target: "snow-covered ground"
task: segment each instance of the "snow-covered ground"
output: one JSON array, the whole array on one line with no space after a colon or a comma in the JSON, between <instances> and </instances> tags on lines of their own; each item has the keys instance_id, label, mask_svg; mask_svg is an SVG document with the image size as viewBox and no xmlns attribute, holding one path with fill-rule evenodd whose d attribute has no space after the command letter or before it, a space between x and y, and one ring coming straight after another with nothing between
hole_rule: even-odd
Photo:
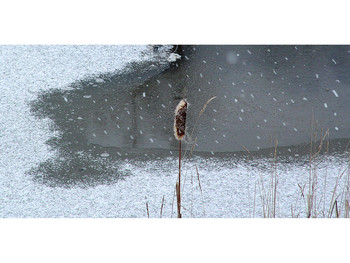
<instances>
[{"instance_id":1,"label":"snow-covered ground","mask_svg":"<svg viewBox=\"0 0 350 263\"><path fill-rule=\"evenodd\" d=\"M72 200L75 194L69 192L61 193L65 189L49 189L33 183L26 173L30 168L56 153L49 150L45 142L53 135L49 128L52 124L49 119L36 119L30 113L29 102L36 99L38 92L57 88L68 89L70 83L86 77L90 77L103 73L111 73L123 69L127 63L155 59L152 48L145 46L29 46L0 46L0 140L0 215L5 217L40 216L69 216L70 212L53 212L54 207L65 199ZM68 210L75 211L72 215L81 209L67 206ZM85 213L77 213L82 217ZM48 200L55 199L54 203Z\"/></svg>"},{"instance_id":2,"label":"snow-covered ground","mask_svg":"<svg viewBox=\"0 0 350 263\"><path fill-rule=\"evenodd\" d=\"M147 217L146 203L151 217L176 217L174 190L177 174L177 157L168 157L145 160L124 159L118 165L118 170L128 174L124 179L112 184L104 184L88 187L77 187L66 188L62 186L52 187L35 181L28 171L40 163L58 154L44 143L56 134L50 127L54 124L50 119L39 119L31 115L29 103L37 98L40 92L58 88L69 89L70 84L85 78L90 78L106 73L115 74L123 71L128 63L133 62L164 60L168 61L167 51L156 55L153 49L147 46L0 46L0 217ZM274 188L270 183L277 176L276 216L281 217L299 216L304 218L306 213L310 166L307 161L287 161L281 160L275 163L273 159L259 158L252 160L241 158L223 158L214 157L196 157L190 160L184 160L183 169L184 186L183 195L183 217L259 217L272 208L271 194ZM336 179L342 176L337 190L341 195L339 201L344 201L344 180L348 180L348 157L344 155L328 155L322 157L312 175L317 174L317 209L328 212Z\"/></svg>"}]
</instances>

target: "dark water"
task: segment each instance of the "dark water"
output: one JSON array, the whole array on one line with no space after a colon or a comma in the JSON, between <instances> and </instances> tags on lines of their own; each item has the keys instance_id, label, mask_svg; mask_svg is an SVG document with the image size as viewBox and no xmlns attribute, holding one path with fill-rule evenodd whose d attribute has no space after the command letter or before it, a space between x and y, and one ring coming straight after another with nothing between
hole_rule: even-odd
<instances>
[{"instance_id":1,"label":"dark water","mask_svg":"<svg viewBox=\"0 0 350 263\"><path fill-rule=\"evenodd\" d=\"M193 134L186 139L189 146L195 141L194 155L212 156L249 154L256 155L271 154L278 139L278 155L306 155L310 149L310 140L319 141L323 136L327 144L321 149L330 151L341 152L345 151L350 137L350 126L347 120L350 112L350 46L183 46L178 49L183 58L176 63L151 64L147 63L129 65L124 73L112 76L102 76L73 83L70 90L56 90L43 93L32 105L32 113L39 117L49 117L55 124L54 129L59 132L59 136L53 138L47 143L58 152L57 158L48 160L30 171L38 181L50 185L73 185L77 184L90 185L115 182L128 174L118 172L118 160L151 159L177 155L178 144L173 135L173 116L175 107L181 98L186 97L190 105L187 118L187 131L190 135L197 122ZM206 101L215 96L202 115L198 118L200 112Z\"/></svg>"}]
</instances>

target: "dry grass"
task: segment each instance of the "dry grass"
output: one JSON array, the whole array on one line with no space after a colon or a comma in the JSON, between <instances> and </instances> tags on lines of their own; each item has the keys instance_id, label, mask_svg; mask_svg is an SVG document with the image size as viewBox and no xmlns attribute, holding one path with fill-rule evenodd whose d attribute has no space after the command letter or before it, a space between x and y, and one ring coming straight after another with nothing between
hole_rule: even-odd
<instances>
[{"instance_id":1,"label":"dry grass","mask_svg":"<svg viewBox=\"0 0 350 263\"><path fill-rule=\"evenodd\" d=\"M278 141L279 140L275 139L275 145L273 153L273 157L271 165L271 172L270 181L268 185L268 189L265 189L264 182L264 181L261 175L260 176L260 181L258 184L255 183L254 199L253 216L255 213L255 208L256 190L256 186L257 184L260 193L260 195L262 206L263 217L266 218L275 218L276 216L276 211L278 199L278 193L277 189L278 185L277 160L277 153Z\"/></svg>"},{"instance_id":2,"label":"dry grass","mask_svg":"<svg viewBox=\"0 0 350 263\"><path fill-rule=\"evenodd\" d=\"M314 217L314 218L318 217L317 195L318 185L318 173L317 175L318 169L318 158L324 145L325 146L325 150L328 154L329 136L329 132L328 128L324 134L321 129L321 137L318 141L317 124L318 123L314 120L314 116L312 112L310 132L311 132L310 136L309 171L309 181L307 197L307 218ZM325 178L325 189L326 187L327 178ZM322 199L326 200L325 194ZM320 143L317 145L317 141ZM327 141L326 139L327 136Z\"/></svg>"},{"instance_id":3,"label":"dry grass","mask_svg":"<svg viewBox=\"0 0 350 263\"><path fill-rule=\"evenodd\" d=\"M296 185L300 191L300 196L305 203L305 217L309 218L328 217L341 217L348 218L350 211L349 203L350 201L350 156L349 159L349 166L339 172L334 185L331 191L331 197L329 200L329 186L327 186L327 168L319 168L319 166L327 156L329 149L329 129L326 130L318 129L316 122L312 116L311 126L310 146L308 172L308 182ZM261 175L255 183L253 213L255 216L255 204L257 187L260 194L262 213L263 218L277 217L278 197L278 190L279 178L277 168L277 146L278 142L276 139L273 155L271 174L267 187ZM298 203L290 205L290 214L292 218L300 216L300 212L296 208ZM254 156L242 145L242 146L254 160ZM323 178L319 175L320 169L326 169L322 170Z\"/></svg>"}]
</instances>

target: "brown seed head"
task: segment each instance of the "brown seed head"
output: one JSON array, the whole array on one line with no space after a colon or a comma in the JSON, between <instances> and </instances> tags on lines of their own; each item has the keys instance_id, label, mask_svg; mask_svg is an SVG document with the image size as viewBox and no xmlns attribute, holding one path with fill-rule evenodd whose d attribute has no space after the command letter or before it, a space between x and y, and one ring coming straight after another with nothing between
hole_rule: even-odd
<instances>
[{"instance_id":1,"label":"brown seed head","mask_svg":"<svg viewBox=\"0 0 350 263\"><path fill-rule=\"evenodd\" d=\"M186 117L188 102L184 99L180 101L175 110L174 129L174 135L177 140L181 140L183 139L185 135L186 121Z\"/></svg>"}]
</instances>

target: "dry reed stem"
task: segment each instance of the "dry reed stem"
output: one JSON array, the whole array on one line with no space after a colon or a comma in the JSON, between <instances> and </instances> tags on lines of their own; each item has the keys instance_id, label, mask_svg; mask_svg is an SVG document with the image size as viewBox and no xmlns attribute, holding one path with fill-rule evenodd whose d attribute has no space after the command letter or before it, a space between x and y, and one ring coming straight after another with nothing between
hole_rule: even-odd
<instances>
[{"instance_id":1,"label":"dry reed stem","mask_svg":"<svg viewBox=\"0 0 350 263\"><path fill-rule=\"evenodd\" d=\"M254 194L253 209L253 217L255 217L255 213L256 199L256 182L255 180L254 187Z\"/></svg>"},{"instance_id":2,"label":"dry reed stem","mask_svg":"<svg viewBox=\"0 0 350 263\"><path fill-rule=\"evenodd\" d=\"M248 149L243 145L241 145L244 150L247 151L252 158L252 159L256 159L254 157Z\"/></svg>"},{"instance_id":3,"label":"dry reed stem","mask_svg":"<svg viewBox=\"0 0 350 263\"><path fill-rule=\"evenodd\" d=\"M148 219L150 217L148 205L148 201L146 201L146 208Z\"/></svg>"},{"instance_id":4,"label":"dry reed stem","mask_svg":"<svg viewBox=\"0 0 350 263\"><path fill-rule=\"evenodd\" d=\"M278 176L277 173L277 153L278 141L279 140L275 139L274 156L272 164L272 169L273 169L271 174L267 190L265 190L264 183L262 176L260 174L260 179L261 189L260 188L258 183L258 189L259 187L263 211L263 217L265 218L276 217L277 197ZM255 195L254 197L254 204L255 202Z\"/></svg>"},{"instance_id":5,"label":"dry reed stem","mask_svg":"<svg viewBox=\"0 0 350 263\"><path fill-rule=\"evenodd\" d=\"M207 106L211 101L217 97L218 96L215 96L211 98L205 103L200 112L198 118L203 114Z\"/></svg>"},{"instance_id":6,"label":"dry reed stem","mask_svg":"<svg viewBox=\"0 0 350 263\"><path fill-rule=\"evenodd\" d=\"M321 139L320 142L318 149L318 151L310 157L312 158L310 159L313 159L318 156L322 149L323 144L326 136L328 135L329 137L329 129L327 129L325 133ZM328 139L327 141L327 146L328 144Z\"/></svg>"},{"instance_id":7,"label":"dry reed stem","mask_svg":"<svg viewBox=\"0 0 350 263\"><path fill-rule=\"evenodd\" d=\"M345 218L349 218L350 206L349 208L350 191L350 164L348 164L347 177L346 191L345 196ZM350 160L350 155L349 157L349 162Z\"/></svg>"},{"instance_id":8,"label":"dry reed stem","mask_svg":"<svg viewBox=\"0 0 350 263\"><path fill-rule=\"evenodd\" d=\"M196 166L195 165L196 169L197 177L200 190L201 194L201 196L203 207L204 216L205 216L205 212L204 201L202 189L201 185L200 178L198 170L198 167Z\"/></svg>"},{"instance_id":9,"label":"dry reed stem","mask_svg":"<svg viewBox=\"0 0 350 263\"><path fill-rule=\"evenodd\" d=\"M176 185L177 203L178 218L180 218L182 217L181 212L181 191L180 193L181 187L181 139L179 142L179 170L178 181Z\"/></svg>"},{"instance_id":10,"label":"dry reed stem","mask_svg":"<svg viewBox=\"0 0 350 263\"><path fill-rule=\"evenodd\" d=\"M192 138L195 128L196 128L200 117L204 112L206 108L211 101L217 97L218 96L215 96L211 98L207 100L207 101L203 106L200 112L199 113L195 123L189 136L189 138ZM195 144L195 143L196 142L192 143L191 152L193 151ZM188 145L187 147L185 153L183 157L184 157L185 159L186 155L188 149Z\"/></svg>"},{"instance_id":11,"label":"dry reed stem","mask_svg":"<svg viewBox=\"0 0 350 263\"><path fill-rule=\"evenodd\" d=\"M171 214L171 219L173 216L173 214L174 210L173 212L174 208L173 210L174 206L174 201L176 194L176 186L173 193L172 205Z\"/></svg>"},{"instance_id":12,"label":"dry reed stem","mask_svg":"<svg viewBox=\"0 0 350 263\"><path fill-rule=\"evenodd\" d=\"M197 138L197 136L194 140L190 151L189 158L191 158L196 144Z\"/></svg>"},{"instance_id":13,"label":"dry reed stem","mask_svg":"<svg viewBox=\"0 0 350 263\"><path fill-rule=\"evenodd\" d=\"M160 212L160 218L162 218L162 214L164 202L164 196L163 194L162 200Z\"/></svg>"},{"instance_id":14,"label":"dry reed stem","mask_svg":"<svg viewBox=\"0 0 350 263\"><path fill-rule=\"evenodd\" d=\"M335 200L333 204L332 209L330 215L331 218L333 213L334 207L336 211L336 217L339 218L339 215L340 211L338 209L337 200Z\"/></svg>"},{"instance_id":15,"label":"dry reed stem","mask_svg":"<svg viewBox=\"0 0 350 263\"><path fill-rule=\"evenodd\" d=\"M310 168L309 173L309 191L307 195L307 218L313 217L317 217L317 187L318 183L317 170L316 168L318 164L315 159L320 155L323 145L327 135L329 138L329 130L328 128L324 134L321 128L321 136L319 145L317 147L317 121L314 120L314 112L312 111L310 130L311 130L310 139L310 155L309 164ZM327 139L326 146L326 150L328 152L329 142Z\"/></svg>"},{"instance_id":16,"label":"dry reed stem","mask_svg":"<svg viewBox=\"0 0 350 263\"><path fill-rule=\"evenodd\" d=\"M310 167L309 176L309 191L307 195L307 218L310 218L311 216L312 205L311 198L313 199L312 190L312 178L313 178L312 174L313 168L312 170L313 150L313 138L315 137L314 128L314 113L312 108L312 114L310 132L311 132L310 137L310 158L309 163Z\"/></svg>"},{"instance_id":17,"label":"dry reed stem","mask_svg":"<svg viewBox=\"0 0 350 263\"><path fill-rule=\"evenodd\" d=\"M277 190L278 179L277 176L277 163L276 165L277 159L276 160L277 153L277 149L278 141L276 138L275 142L274 159L274 187L273 204L273 217L277 216L276 215L276 208Z\"/></svg>"},{"instance_id":18,"label":"dry reed stem","mask_svg":"<svg viewBox=\"0 0 350 263\"><path fill-rule=\"evenodd\" d=\"M330 207L328 217L331 217L332 216L333 208L334 204L338 197L335 197L337 190L337 189L339 182L344 174L346 170L346 169L339 175L341 176L338 176L333 190L332 197L330 204Z\"/></svg>"},{"instance_id":19,"label":"dry reed stem","mask_svg":"<svg viewBox=\"0 0 350 263\"><path fill-rule=\"evenodd\" d=\"M182 217L181 212L181 202L180 189L179 184L180 183L176 182L176 188L177 204L177 208L178 216L176 217L180 218Z\"/></svg>"},{"instance_id":20,"label":"dry reed stem","mask_svg":"<svg viewBox=\"0 0 350 263\"><path fill-rule=\"evenodd\" d=\"M261 174L259 174L260 176L261 186L261 190L258 183L258 186L260 194L261 201L262 203L263 213L263 217L265 218L267 217L266 212L266 199L265 201L266 194L264 186L263 178L262 178Z\"/></svg>"},{"instance_id":21,"label":"dry reed stem","mask_svg":"<svg viewBox=\"0 0 350 263\"><path fill-rule=\"evenodd\" d=\"M190 208L190 215L192 219L193 217L193 173L191 173L191 197L190 201L191 199Z\"/></svg>"},{"instance_id":22,"label":"dry reed stem","mask_svg":"<svg viewBox=\"0 0 350 263\"><path fill-rule=\"evenodd\" d=\"M304 200L305 198L304 194L304 190L306 185L306 182L302 188L301 186L298 182L297 184L300 189L301 193L301 196Z\"/></svg>"}]
</instances>

